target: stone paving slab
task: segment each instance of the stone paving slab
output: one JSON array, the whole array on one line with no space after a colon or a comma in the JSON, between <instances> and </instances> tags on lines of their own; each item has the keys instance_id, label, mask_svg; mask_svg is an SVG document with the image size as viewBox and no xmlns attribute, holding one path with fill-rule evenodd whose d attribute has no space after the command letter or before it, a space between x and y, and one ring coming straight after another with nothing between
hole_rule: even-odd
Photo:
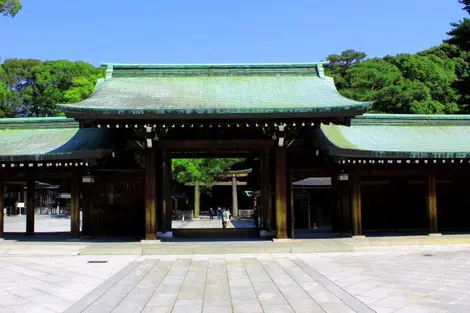
<instances>
[{"instance_id":1,"label":"stone paving slab","mask_svg":"<svg viewBox=\"0 0 470 313\"><path fill-rule=\"evenodd\" d=\"M449 246L405 247L386 252L380 248L368 251L347 253L262 254L141 256L70 308L66 312L260 312L328 312L335 313L360 312L364 313L375 312L443 312L447 313L470 312L470 246Z\"/></svg>"},{"instance_id":2,"label":"stone paving slab","mask_svg":"<svg viewBox=\"0 0 470 313\"><path fill-rule=\"evenodd\" d=\"M172 229L193 229L195 228L200 229L222 229L222 220L216 217L212 220L209 219L209 217L202 217L199 219L187 220L183 221L179 220L172 220ZM255 225L253 219L231 219L227 224L226 228L255 228Z\"/></svg>"},{"instance_id":3,"label":"stone paving slab","mask_svg":"<svg viewBox=\"0 0 470 313\"><path fill-rule=\"evenodd\" d=\"M41 241L31 242L11 240L0 241L0 255L29 255L45 256L60 255L160 255L203 254L216 254L225 253L232 254L255 253L307 253L368 251L372 249L384 249L388 251L397 248L407 248L414 249L418 247L437 246L454 246L469 245L460 243L470 241L470 236L443 236L442 240L438 242L431 241L425 244L420 240L407 239L403 242L398 238L391 240L387 238L381 239L374 238L356 239L321 239L295 240L278 243L267 241L253 241L179 242L164 242L153 244L143 244L139 242L124 243L120 242L68 242L64 241L58 242ZM386 246L383 242L393 244Z\"/></svg>"},{"instance_id":4,"label":"stone paving slab","mask_svg":"<svg viewBox=\"0 0 470 313\"><path fill-rule=\"evenodd\" d=\"M120 271L136 258L131 256L105 257L107 263L88 263L88 261L103 260L103 258L94 256L52 257L29 257L5 256L0 258L0 312L62 312L96 288L107 281L109 277Z\"/></svg>"},{"instance_id":5,"label":"stone paving slab","mask_svg":"<svg viewBox=\"0 0 470 313\"><path fill-rule=\"evenodd\" d=\"M38 257L0 256L0 312L185 312L306 312L346 312L381 313L432 312L449 313L470 312L470 245L424 246L368 247L356 252L245 254L218 254L115 256L62 256ZM90 261L107 261L107 263L87 263Z\"/></svg>"},{"instance_id":6,"label":"stone paving slab","mask_svg":"<svg viewBox=\"0 0 470 313\"><path fill-rule=\"evenodd\" d=\"M61 232L70 232L70 216L59 216L47 215L35 214L35 233ZM15 216L5 216L4 225L4 232L23 233L26 231L26 215L17 215Z\"/></svg>"}]
</instances>

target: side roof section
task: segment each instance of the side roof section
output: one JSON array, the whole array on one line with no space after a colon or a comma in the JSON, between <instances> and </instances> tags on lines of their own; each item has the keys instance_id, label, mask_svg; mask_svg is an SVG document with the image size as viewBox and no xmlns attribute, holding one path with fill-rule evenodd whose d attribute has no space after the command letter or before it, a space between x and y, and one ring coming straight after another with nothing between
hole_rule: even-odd
<instances>
[{"instance_id":1,"label":"side roof section","mask_svg":"<svg viewBox=\"0 0 470 313\"><path fill-rule=\"evenodd\" d=\"M376 158L445 159L449 158L462 159L470 158L470 115L432 115L366 114L352 120L352 125L348 127L337 125L326 125L322 124L320 128L316 130L316 141L320 148L331 156L342 158Z\"/></svg>"},{"instance_id":2,"label":"side roof section","mask_svg":"<svg viewBox=\"0 0 470 313\"><path fill-rule=\"evenodd\" d=\"M0 162L52 161L59 160L81 160L98 159L112 152L112 135L110 130L98 128L88 128L80 129L78 123L72 119L60 117L53 117L51 118L8 118L0 119Z\"/></svg>"}]
</instances>

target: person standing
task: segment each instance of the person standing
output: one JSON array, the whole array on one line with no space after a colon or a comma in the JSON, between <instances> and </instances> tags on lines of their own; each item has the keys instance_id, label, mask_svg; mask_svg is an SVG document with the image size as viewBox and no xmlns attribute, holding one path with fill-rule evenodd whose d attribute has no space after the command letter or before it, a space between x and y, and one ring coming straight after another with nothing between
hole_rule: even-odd
<instances>
[{"instance_id":1,"label":"person standing","mask_svg":"<svg viewBox=\"0 0 470 313\"><path fill-rule=\"evenodd\" d=\"M222 218L222 227L225 228L226 228L228 219L228 210L227 212L225 208L224 209L223 208L221 212Z\"/></svg>"},{"instance_id":2,"label":"person standing","mask_svg":"<svg viewBox=\"0 0 470 313\"><path fill-rule=\"evenodd\" d=\"M210 220L213 220L214 215L214 211L212 207L211 206L209 211L210 215Z\"/></svg>"}]
</instances>

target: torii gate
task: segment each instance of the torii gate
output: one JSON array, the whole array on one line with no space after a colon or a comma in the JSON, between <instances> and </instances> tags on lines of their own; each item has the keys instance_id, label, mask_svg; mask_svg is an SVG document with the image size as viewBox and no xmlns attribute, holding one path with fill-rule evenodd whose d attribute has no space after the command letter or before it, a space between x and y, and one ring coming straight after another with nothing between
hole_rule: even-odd
<instances>
[{"instance_id":1,"label":"torii gate","mask_svg":"<svg viewBox=\"0 0 470 313\"><path fill-rule=\"evenodd\" d=\"M238 177L247 177L249 173L251 173L252 169L245 170L235 171L230 171L225 173L217 174L216 177L219 178L226 178L231 177L233 181L229 182L221 182L219 181L212 184L212 186L232 186L232 214L234 217L238 217L238 195L237 186L243 186L247 185L247 182L236 181ZM185 185L190 186L194 186L194 217L199 219L200 215L200 186L206 186L207 184L197 181L195 182L186 183Z\"/></svg>"}]
</instances>

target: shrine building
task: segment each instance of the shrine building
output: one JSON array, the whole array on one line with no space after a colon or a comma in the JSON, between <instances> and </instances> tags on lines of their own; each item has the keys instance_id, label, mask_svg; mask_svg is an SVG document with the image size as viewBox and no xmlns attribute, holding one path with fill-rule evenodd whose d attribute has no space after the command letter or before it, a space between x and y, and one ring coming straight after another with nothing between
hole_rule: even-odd
<instances>
[{"instance_id":1,"label":"shrine building","mask_svg":"<svg viewBox=\"0 0 470 313\"><path fill-rule=\"evenodd\" d=\"M470 185L470 115L410 115L364 114L373 104L347 99L339 94L332 79L324 75L323 62L293 64L228 64L206 65L105 64L107 77L99 81L93 94L81 103L59 105L66 117L0 119L0 209L12 205L4 195L20 181L26 185L26 235L35 233L35 190L38 182L57 183L70 193L71 237L90 236L136 236L146 240L154 240L172 233L172 216L177 203L172 181L171 158L217 157L251 157L255 165L250 175L262 222L259 235L282 239L296 237L296 230L331 225L331 232L356 236L377 232L416 232L432 234L469 230L470 226L470 199L467 195ZM4 216L0 213L0 237L4 236Z\"/></svg>"}]
</instances>

